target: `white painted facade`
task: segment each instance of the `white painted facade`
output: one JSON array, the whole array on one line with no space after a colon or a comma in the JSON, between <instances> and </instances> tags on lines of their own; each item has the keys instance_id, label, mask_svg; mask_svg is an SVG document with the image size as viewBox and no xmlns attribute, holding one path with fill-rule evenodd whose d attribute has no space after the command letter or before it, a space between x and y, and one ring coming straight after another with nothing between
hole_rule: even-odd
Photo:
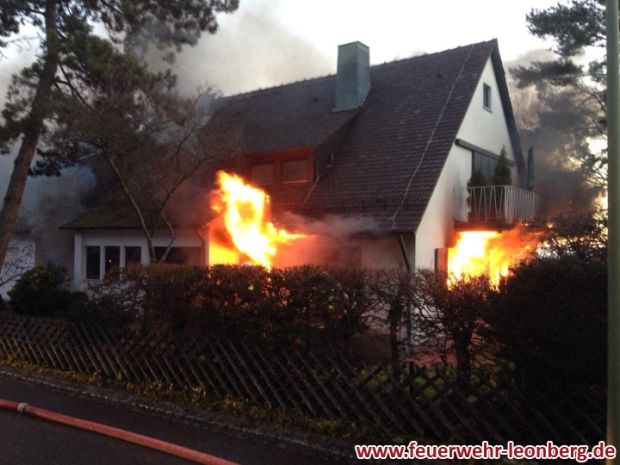
<instances>
[{"instance_id":1,"label":"white painted facade","mask_svg":"<svg viewBox=\"0 0 620 465\"><path fill-rule=\"evenodd\" d=\"M87 263L86 248L92 246L100 248L100 254L99 273L101 277L105 275L105 247L120 247L120 268L124 268L126 264L125 247L141 247L141 264L148 265L150 260L146 238L140 230L83 230L74 232L74 265L73 290L85 290L91 281L97 281L87 279L86 267ZM178 230L172 247L196 247L201 249L202 264L208 263L208 249L198 231L190 230ZM155 247L167 247L170 241L170 235L162 232L154 237L153 243Z\"/></svg>"},{"instance_id":2,"label":"white painted facade","mask_svg":"<svg viewBox=\"0 0 620 465\"><path fill-rule=\"evenodd\" d=\"M454 220L466 221L468 211L465 191L455 192L455 189L465 188L472 174L472 151L454 144L448 156L425 212L415 234L415 268L435 268L435 250L452 246L455 237ZM507 159L514 161L514 156L508 128L492 63L489 57L456 138L497 154L505 147ZM486 109L483 104L483 88L485 84L491 87L491 109ZM516 168L513 167L513 182L517 177Z\"/></svg>"}]
</instances>

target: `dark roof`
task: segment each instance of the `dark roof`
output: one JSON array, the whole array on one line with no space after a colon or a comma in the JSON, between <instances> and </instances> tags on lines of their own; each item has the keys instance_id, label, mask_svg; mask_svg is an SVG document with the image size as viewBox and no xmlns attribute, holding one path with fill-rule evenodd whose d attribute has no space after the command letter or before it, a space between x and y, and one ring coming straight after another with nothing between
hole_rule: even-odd
<instances>
[{"instance_id":1,"label":"dark roof","mask_svg":"<svg viewBox=\"0 0 620 465\"><path fill-rule=\"evenodd\" d=\"M315 147L326 139L356 114L357 110L333 112L335 101L335 76L331 75L223 98L219 100L215 114L207 127L207 137L211 136L220 138L221 134L209 134L209 132L221 132L223 127L227 127L236 139L235 153L242 154L269 152L301 147Z\"/></svg>"},{"instance_id":2,"label":"dark roof","mask_svg":"<svg viewBox=\"0 0 620 465\"><path fill-rule=\"evenodd\" d=\"M138 217L132 207L105 205L89 211L85 213L73 220L61 226L61 229L140 229L140 223Z\"/></svg>"},{"instance_id":3,"label":"dark roof","mask_svg":"<svg viewBox=\"0 0 620 465\"><path fill-rule=\"evenodd\" d=\"M307 215L316 216L328 213L361 213L374 217L384 231L414 231L421 219L488 59L492 57L509 126L514 123L496 40L492 40L435 53L392 62L371 67L371 89L361 109L334 113L335 75L317 78L222 99L214 117L220 129L223 125L238 128L241 140L239 154L249 154L309 146L319 152L326 140L344 126L338 148L333 151L334 160L330 167L322 169L316 185L304 192L281 188L269 189L275 209L299 211ZM517 137L512 141L519 169L523 164Z\"/></svg>"},{"instance_id":4,"label":"dark roof","mask_svg":"<svg viewBox=\"0 0 620 465\"><path fill-rule=\"evenodd\" d=\"M282 151L302 147L312 148L319 162L319 174L314 185L306 189L280 187L269 190L275 211L288 210L311 216L327 214L365 214L373 217L385 232L414 232L421 219L488 59L492 58L519 172L523 173L524 165L496 40L492 40L436 53L409 58L371 67L371 88L362 108L334 113L335 75L321 77L219 99L215 113L206 129L207 139L236 141L229 144L214 143L213 147L223 147L220 157ZM81 221L83 227L104 227L106 220L115 225L114 219L99 215L96 222ZM213 180L212 166L197 182L204 187L210 186ZM333 163L321 162L327 157L333 157Z\"/></svg>"},{"instance_id":5,"label":"dark roof","mask_svg":"<svg viewBox=\"0 0 620 465\"><path fill-rule=\"evenodd\" d=\"M73 220L61 226L61 229L73 229L77 230L92 229L104 230L135 229L141 229L140 219L132 207L126 205L108 204L96 208L85 213ZM176 228L187 229L197 229L205 225L205 221L199 213L194 209L183 209L184 216L174 214L182 210L179 208L175 208L173 203L170 221ZM146 221L149 228L154 222L155 214L145 212ZM165 229L165 224L160 224L159 229Z\"/></svg>"}]
</instances>

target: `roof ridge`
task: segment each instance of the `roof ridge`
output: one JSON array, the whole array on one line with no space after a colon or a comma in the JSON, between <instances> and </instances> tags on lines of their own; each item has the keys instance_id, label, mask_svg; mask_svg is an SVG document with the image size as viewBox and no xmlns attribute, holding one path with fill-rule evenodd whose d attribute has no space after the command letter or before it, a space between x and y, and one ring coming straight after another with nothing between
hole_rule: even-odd
<instances>
[{"instance_id":1,"label":"roof ridge","mask_svg":"<svg viewBox=\"0 0 620 465\"><path fill-rule=\"evenodd\" d=\"M223 96L222 99L232 99L249 96L249 95L272 90L288 86L305 82L315 81L335 76L335 73L318 76L300 79L286 83L282 83L271 86L265 87Z\"/></svg>"},{"instance_id":2,"label":"roof ridge","mask_svg":"<svg viewBox=\"0 0 620 465\"><path fill-rule=\"evenodd\" d=\"M305 82L316 81L321 79L325 79L336 76L336 72L328 74L312 77L300 79L286 83L282 83L271 86L251 90L223 96L223 100L233 99L250 96L254 94L273 90ZM402 62L412 60L429 57L436 55L455 51L463 48L494 44L497 45L497 39L496 38L485 41L482 41L433 52L397 59L376 64L370 66L371 69Z\"/></svg>"}]
</instances>

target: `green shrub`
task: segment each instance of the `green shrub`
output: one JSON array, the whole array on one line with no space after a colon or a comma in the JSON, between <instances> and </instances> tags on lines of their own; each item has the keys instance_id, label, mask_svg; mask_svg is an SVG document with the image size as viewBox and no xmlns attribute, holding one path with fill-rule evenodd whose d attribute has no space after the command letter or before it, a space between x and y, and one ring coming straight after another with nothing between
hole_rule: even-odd
<instances>
[{"instance_id":1,"label":"green shrub","mask_svg":"<svg viewBox=\"0 0 620 465\"><path fill-rule=\"evenodd\" d=\"M493 185L498 186L508 186L512 185L512 179L511 168L506 155L506 151L505 147L502 147L501 153L496 165L494 169L493 178Z\"/></svg>"},{"instance_id":2,"label":"green shrub","mask_svg":"<svg viewBox=\"0 0 620 465\"><path fill-rule=\"evenodd\" d=\"M66 271L61 268L53 268L38 267L24 273L16 282L12 289L8 291L11 307L14 312L27 315L55 317L65 315L71 302L72 294L67 287Z\"/></svg>"},{"instance_id":3,"label":"green shrub","mask_svg":"<svg viewBox=\"0 0 620 465\"><path fill-rule=\"evenodd\" d=\"M65 318L71 322L81 324L103 326L119 328L125 326L133 321L132 315L119 307L112 296L103 295L96 299L89 298L88 294L81 292L77 292L72 294L71 300L66 313Z\"/></svg>"},{"instance_id":4,"label":"green shrub","mask_svg":"<svg viewBox=\"0 0 620 465\"><path fill-rule=\"evenodd\" d=\"M131 269L91 290L95 302L105 296L127 314L134 315L140 324L142 331L167 331L180 341L183 334L189 334L199 341L215 337L248 342L266 341L281 346L310 347L348 349L351 337L365 328L365 317L370 305L366 290L368 273L363 270L332 270L309 266L266 271L263 267L218 265L208 268L203 267L158 264Z\"/></svg>"},{"instance_id":5,"label":"green shrub","mask_svg":"<svg viewBox=\"0 0 620 465\"><path fill-rule=\"evenodd\" d=\"M604 386L606 369L607 270L605 262L596 260L585 260L575 255L564 255L534 259L516 267L512 276L502 282L497 293L492 300L487 320L491 327L491 335L498 345L500 358L508 362L523 380L553 378L560 384L574 385L579 384Z\"/></svg>"}]
</instances>

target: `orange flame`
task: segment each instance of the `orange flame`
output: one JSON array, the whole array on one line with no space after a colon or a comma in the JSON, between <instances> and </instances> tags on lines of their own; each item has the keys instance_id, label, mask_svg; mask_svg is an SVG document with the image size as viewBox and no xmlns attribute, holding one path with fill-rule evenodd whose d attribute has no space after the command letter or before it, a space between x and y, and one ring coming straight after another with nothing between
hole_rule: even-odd
<instances>
[{"instance_id":1,"label":"orange flame","mask_svg":"<svg viewBox=\"0 0 620 465\"><path fill-rule=\"evenodd\" d=\"M304 235L291 233L283 229L278 229L269 220L269 197L264 191L245 182L240 176L220 170L216 173L218 188L212 195L212 209L221 215L209 225L209 264L226 264L239 263L243 255L253 264L261 265L269 269L277 253L279 244L288 244Z\"/></svg>"},{"instance_id":2,"label":"orange flame","mask_svg":"<svg viewBox=\"0 0 620 465\"><path fill-rule=\"evenodd\" d=\"M458 233L456 245L448 250L448 273L455 278L459 279L469 276L481 276L486 275L494 286L498 286L502 277L508 276L510 268L532 255L536 247L538 235L530 233L524 233L518 229L506 231L462 231Z\"/></svg>"}]
</instances>

